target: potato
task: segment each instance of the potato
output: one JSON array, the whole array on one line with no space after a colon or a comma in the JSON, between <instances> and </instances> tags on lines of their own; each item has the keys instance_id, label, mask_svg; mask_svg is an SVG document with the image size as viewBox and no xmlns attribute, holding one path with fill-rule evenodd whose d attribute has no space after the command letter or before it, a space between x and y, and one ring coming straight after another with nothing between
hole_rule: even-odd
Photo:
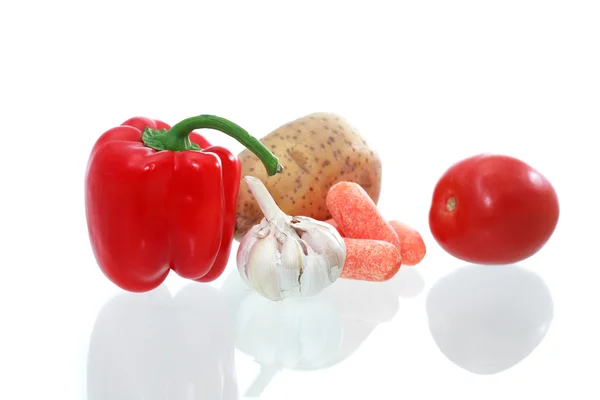
<instances>
[{"instance_id":1,"label":"potato","mask_svg":"<svg viewBox=\"0 0 600 400\"><path fill-rule=\"evenodd\" d=\"M261 179L281 209L288 215L306 216L321 220L330 218L325 201L329 188L339 181L352 181L362 186L376 204L379 199L381 186L382 168L379 156L347 121L338 115L327 113L312 113L282 126L259 140L278 157L284 168L283 173L271 176L267 176L264 166L254 154L247 149L238 154L242 164L242 177L237 205L237 212L235 238L239 240L249 229L263 218L263 214L243 179L247 174Z\"/></svg>"}]
</instances>

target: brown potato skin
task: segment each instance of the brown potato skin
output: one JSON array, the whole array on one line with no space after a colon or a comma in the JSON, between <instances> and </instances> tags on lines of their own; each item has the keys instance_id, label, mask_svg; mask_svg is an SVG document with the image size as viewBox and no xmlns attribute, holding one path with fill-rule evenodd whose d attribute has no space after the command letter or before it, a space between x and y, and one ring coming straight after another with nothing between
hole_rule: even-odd
<instances>
[{"instance_id":1,"label":"brown potato skin","mask_svg":"<svg viewBox=\"0 0 600 400\"><path fill-rule=\"evenodd\" d=\"M363 187L376 204L379 199L381 189L382 169L381 160L376 152L370 148L364 138L344 119L336 114L319 112L307 115L281 126L260 140L272 152L278 157L284 168L283 173L268 177L263 165L253 153L246 149L238 155L242 164L242 175L237 205L235 239L239 240L254 225L264 217L242 177L249 175L259 178L265 185L281 209L288 215L306 216L321 220L330 218L325 201L329 188L336 183L342 181L356 182Z\"/></svg>"}]
</instances>

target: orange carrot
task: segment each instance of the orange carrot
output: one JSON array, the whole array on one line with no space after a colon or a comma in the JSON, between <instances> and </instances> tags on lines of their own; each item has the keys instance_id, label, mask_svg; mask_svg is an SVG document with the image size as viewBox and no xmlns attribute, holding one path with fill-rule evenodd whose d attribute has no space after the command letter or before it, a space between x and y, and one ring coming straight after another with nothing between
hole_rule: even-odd
<instances>
[{"instance_id":1,"label":"orange carrot","mask_svg":"<svg viewBox=\"0 0 600 400\"><path fill-rule=\"evenodd\" d=\"M409 266L413 266L419 263L424 257L426 253L426 246L420 234L414 229L406 224L396 220L389 221L389 223L392 226L399 237L401 244L401 255L403 264Z\"/></svg>"},{"instance_id":2,"label":"orange carrot","mask_svg":"<svg viewBox=\"0 0 600 400\"><path fill-rule=\"evenodd\" d=\"M402 261L401 255L397 247L388 242L376 240L344 238L346 249L346 260L343 267L341 275L342 278L368 281L386 281L393 277L401 267Z\"/></svg>"},{"instance_id":3,"label":"orange carrot","mask_svg":"<svg viewBox=\"0 0 600 400\"><path fill-rule=\"evenodd\" d=\"M400 241L398 236L393 228L382 216L379 212L376 205L363 188L358 184L354 182L343 181L335 184L329 190L326 199L327 206L336 224L341 230L346 238L378 240L384 241L392 244L400 250Z\"/></svg>"}]
</instances>

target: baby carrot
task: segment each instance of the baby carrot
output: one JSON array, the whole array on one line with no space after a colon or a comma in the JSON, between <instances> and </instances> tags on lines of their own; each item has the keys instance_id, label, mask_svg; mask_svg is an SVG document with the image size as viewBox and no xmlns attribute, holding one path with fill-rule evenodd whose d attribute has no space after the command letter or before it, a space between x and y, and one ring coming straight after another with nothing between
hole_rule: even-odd
<instances>
[{"instance_id":1,"label":"baby carrot","mask_svg":"<svg viewBox=\"0 0 600 400\"><path fill-rule=\"evenodd\" d=\"M389 223L392 226L399 237L401 244L401 251L402 261L404 265L411 266L418 264L424 257L426 253L426 247L421 235L414 229L406 224L396 220L389 221Z\"/></svg>"},{"instance_id":2,"label":"baby carrot","mask_svg":"<svg viewBox=\"0 0 600 400\"><path fill-rule=\"evenodd\" d=\"M326 198L326 202L328 209L336 224L341 230L347 238L379 240L391 243L400 250L400 241L398 235L392 227L382 216L379 212L376 205L363 188L358 184L354 182L343 181L337 183L330 188Z\"/></svg>"},{"instance_id":3,"label":"baby carrot","mask_svg":"<svg viewBox=\"0 0 600 400\"><path fill-rule=\"evenodd\" d=\"M376 240L344 238L346 249L346 258L341 275L342 278L368 281L386 281L393 277L401 267L402 261L401 255L397 247L388 242Z\"/></svg>"}]
</instances>

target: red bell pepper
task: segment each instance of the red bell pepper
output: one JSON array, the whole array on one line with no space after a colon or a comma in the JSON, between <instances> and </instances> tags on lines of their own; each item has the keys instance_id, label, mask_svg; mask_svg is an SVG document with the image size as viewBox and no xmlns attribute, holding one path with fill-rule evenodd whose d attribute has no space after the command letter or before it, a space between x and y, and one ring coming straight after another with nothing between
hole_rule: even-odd
<instances>
[{"instance_id":1,"label":"red bell pepper","mask_svg":"<svg viewBox=\"0 0 600 400\"><path fill-rule=\"evenodd\" d=\"M133 118L103 133L95 143L88 162L85 181L86 216L91 244L98 265L107 278L124 290L135 292L149 291L159 286L172 270L182 277L200 282L212 281L221 275L228 262L233 237L241 170L240 160L225 148L211 145L206 139L192 130L204 128L214 129L230 135L256 154L263 163L270 176L283 171L278 159L259 141L233 122L212 115L201 115L186 119L171 127L164 122L140 117Z\"/></svg>"}]
</instances>

